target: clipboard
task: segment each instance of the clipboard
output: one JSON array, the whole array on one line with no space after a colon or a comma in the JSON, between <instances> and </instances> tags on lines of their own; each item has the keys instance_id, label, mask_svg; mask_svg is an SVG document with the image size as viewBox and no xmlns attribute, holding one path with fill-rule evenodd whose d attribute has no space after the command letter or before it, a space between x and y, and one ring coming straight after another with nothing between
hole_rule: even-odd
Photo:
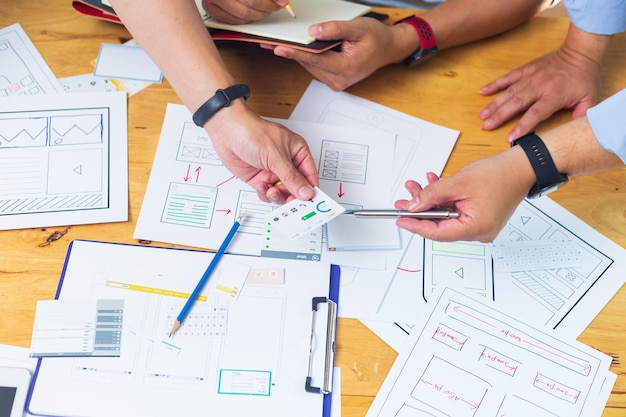
<instances>
[{"instance_id":1,"label":"clipboard","mask_svg":"<svg viewBox=\"0 0 626 417\"><path fill-rule=\"evenodd\" d=\"M274 265L283 266L285 287L281 288L281 277L259 274L258 279L264 283L251 284L250 274L241 292L229 311L228 338L233 331L233 340L222 341L220 347L210 350L211 355L228 353L214 365L188 363L184 369L191 373L212 367L219 372L207 373L208 377L191 379L188 374L174 382L171 375L155 374L148 362L159 355L182 355L191 347L178 338L182 329L157 350L158 341L151 329L161 329L158 317L176 295L146 285L146 278L155 275L155 282L169 282L170 277L178 279L193 272L190 283L194 285L198 277L193 269L203 270L213 254L204 251L79 240L70 243L55 299L101 298L102 293L109 295L114 288L125 290L125 300L145 300L144 304L125 303L122 357L126 346L124 338L135 337L133 343L143 343L129 352L134 368L122 372L100 357L93 362L88 358L48 358L38 361L26 409L32 414L53 416L72 415L91 415L96 417L144 415L167 416L174 414L193 413L210 403L213 412L234 415L271 414L277 417L330 415L331 396L307 393L301 384L306 374L311 306L311 299L322 293L337 298L339 268L328 263L311 264L292 260L233 255L225 255L220 262L241 262L265 271ZM257 392L234 392L232 387L240 387L241 372L253 375L247 380L256 384ZM280 365L275 369L254 367L258 351L270 352L274 357L261 363ZM235 306L251 297L255 298L254 305L263 307L251 312ZM272 339L278 332L258 328L269 321L272 326L280 323L281 340L275 343ZM130 286L108 286L104 291L102 284L123 275ZM192 349L187 355L210 362L198 349ZM115 368L114 372L99 374L100 368ZM244 365L233 367L233 359L240 358ZM248 343L241 345L241 337L248 338ZM256 339L250 340L249 333L256 333ZM175 345L184 346L180 354ZM236 349L239 354L231 354L230 349ZM237 324L243 317L246 325ZM228 378L234 379L228 386ZM124 379L122 385L116 379Z\"/></svg>"},{"instance_id":2,"label":"clipboard","mask_svg":"<svg viewBox=\"0 0 626 417\"><path fill-rule=\"evenodd\" d=\"M307 376L305 380L305 392L324 395L323 417L330 417L332 402L332 391L334 367L334 359L336 351L336 333L338 313L338 303L340 280L340 266L331 264L329 295L325 297L313 297L312 304L311 335L309 353L309 362Z\"/></svg>"}]
</instances>

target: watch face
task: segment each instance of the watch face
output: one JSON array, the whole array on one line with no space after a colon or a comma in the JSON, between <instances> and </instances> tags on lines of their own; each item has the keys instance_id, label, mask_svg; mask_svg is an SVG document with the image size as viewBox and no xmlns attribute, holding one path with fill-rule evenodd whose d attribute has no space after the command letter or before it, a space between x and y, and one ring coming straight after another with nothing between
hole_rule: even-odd
<instances>
[{"instance_id":1,"label":"watch face","mask_svg":"<svg viewBox=\"0 0 626 417\"><path fill-rule=\"evenodd\" d=\"M411 68L422 63L432 56L436 55L438 49L420 49L413 54L408 57L404 62L407 67Z\"/></svg>"},{"instance_id":2,"label":"watch face","mask_svg":"<svg viewBox=\"0 0 626 417\"><path fill-rule=\"evenodd\" d=\"M532 187L527 197L527 198L532 199L541 197L550 193L554 191L567 182L566 180L554 184L546 185L542 187L538 185L538 184Z\"/></svg>"}]
</instances>

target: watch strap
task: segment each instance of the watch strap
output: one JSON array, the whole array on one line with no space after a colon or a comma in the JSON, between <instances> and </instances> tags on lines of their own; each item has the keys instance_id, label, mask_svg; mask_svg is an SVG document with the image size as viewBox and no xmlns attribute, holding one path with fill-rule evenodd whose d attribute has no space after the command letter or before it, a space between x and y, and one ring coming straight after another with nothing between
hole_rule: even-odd
<instances>
[{"instance_id":1,"label":"watch strap","mask_svg":"<svg viewBox=\"0 0 626 417\"><path fill-rule=\"evenodd\" d=\"M414 66L421 59L434 55L438 52L436 41L433 30L426 20L423 19L414 15L395 21L394 25L401 23L405 23L411 25L415 30L420 40L420 48L417 50L404 60L404 64L407 66Z\"/></svg>"},{"instance_id":2,"label":"watch strap","mask_svg":"<svg viewBox=\"0 0 626 417\"><path fill-rule=\"evenodd\" d=\"M521 146L528 158L536 177L536 183L529 192L528 197L533 197L547 187L554 185L559 185L568 181L567 175L560 173L557 168L548 150L543 141L535 132L531 132L513 141L510 146Z\"/></svg>"},{"instance_id":3,"label":"watch strap","mask_svg":"<svg viewBox=\"0 0 626 417\"><path fill-rule=\"evenodd\" d=\"M199 127L203 127L206 122L216 113L221 109L230 105L232 101L241 98L248 99L250 95L250 88L245 84L236 84L224 89L217 89L215 95L210 98L197 109L192 118L194 123Z\"/></svg>"}]
</instances>

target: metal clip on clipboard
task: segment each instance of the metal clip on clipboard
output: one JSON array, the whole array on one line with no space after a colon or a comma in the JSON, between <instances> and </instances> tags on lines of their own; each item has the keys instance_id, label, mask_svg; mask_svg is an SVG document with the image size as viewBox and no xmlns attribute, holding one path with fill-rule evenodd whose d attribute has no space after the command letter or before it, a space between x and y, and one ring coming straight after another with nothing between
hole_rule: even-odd
<instances>
[{"instance_id":1,"label":"metal clip on clipboard","mask_svg":"<svg viewBox=\"0 0 626 417\"><path fill-rule=\"evenodd\" d=\"M308 371L305 384L305 391L313 393L329 394L332 390L332 381L335 350L335 342L337 318L337 304L332 300L326 297L314 297L312 300L312 320ZM322 320L318 319L318 314L323 314L325 310L327 314ZM325 344L317 343L322 340L325 340ZM319 371L323 368L323 372Z\"/></svg>"}]
</instances>

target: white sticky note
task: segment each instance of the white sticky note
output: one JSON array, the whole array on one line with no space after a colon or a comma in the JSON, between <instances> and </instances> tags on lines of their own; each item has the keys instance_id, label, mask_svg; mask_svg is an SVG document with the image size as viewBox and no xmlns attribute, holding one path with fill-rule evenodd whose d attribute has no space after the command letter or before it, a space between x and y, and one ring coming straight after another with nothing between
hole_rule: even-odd
<instances>
[{"instance_id":1,"label":"white sticky note","mask_svg":"<svg viewBox=\"0 0 626 417\"><path fill-rule=\"evenodd\" d=\"M247 265L236 263L230 263L225 266L218 269L215 281L215 289L216 291L228 294L232 298L237 299L242 290L248 276L250 269L251 268Z\"/></svg>"},{"instance_id":2,"label":"white sticky note","mask_svg":"<svg viewBox=\"0 0 626 417\"><path fill-rule=\"evenodd\" d=\"M162 72L150 58L141 47L133 45L126 45L106 44L101 45L94 71L95 76L118 79L128 79L161 83L162 79Z\"/></svg>"},{"instance_id":3,"label":"white sticky note","mask_svg":"<svg viewBox=\"0 0 626 417\"><path fill-rule=\"evenodd\" d=\"M343 207L331 198L320 189L316 187L314 197L307 201L297 200L293 200L281 206L269 214L268 219L268 225L270 228L286 235L291 239L295 239L309 232L322 226L345 211Z\"/></svg>"}]
</instances>

